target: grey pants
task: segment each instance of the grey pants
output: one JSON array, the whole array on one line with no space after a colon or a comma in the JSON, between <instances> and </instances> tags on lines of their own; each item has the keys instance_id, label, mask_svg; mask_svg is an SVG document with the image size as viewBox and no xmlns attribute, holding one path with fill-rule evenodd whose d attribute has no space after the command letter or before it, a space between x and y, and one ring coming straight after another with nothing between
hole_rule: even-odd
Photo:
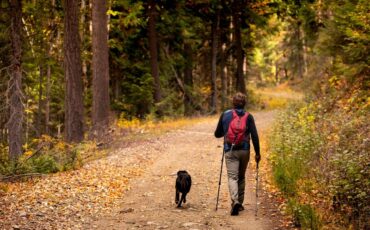
<instances>
[{"instance_id":1,"label":"grey pants","mask_svg":"<svg viewBox=\"0 0 370 230\"><path fill-rule=\"evenodd\" d=\"M228 179L228 183L231 200L233 205L236 203L243 204L244 200L245 184L245 175L247 167L249 160L250 154L249 150L234 150L225 153L225 157Z\"/></svg>"}]
</instances>

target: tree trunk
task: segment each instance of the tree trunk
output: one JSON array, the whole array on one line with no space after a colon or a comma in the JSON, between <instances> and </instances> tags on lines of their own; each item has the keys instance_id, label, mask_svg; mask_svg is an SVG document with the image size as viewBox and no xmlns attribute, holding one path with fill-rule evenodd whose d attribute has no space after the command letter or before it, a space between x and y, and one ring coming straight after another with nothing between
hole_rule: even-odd
<instances>
[{"instance_id":1,"label":"tree trunk","mask_svg":"<svg viewBox=\"0 0 370 230\"><path fill-rule=\"evenodd\" d=\"M93 53L93 59L92 63L93 67L93 105L92 112L93 130L99 138L103 135L109 124L110 99L109 96L109 67L108 44L107 12L106 0L93 0L92 11L93 34L92 39L93 45L92 49Z\"/></svg>"},{"instance_id":2,"label":"tree trunk","mask_svg":"<svg viewBox=\"0 0 370 230\"><path fill-rule=\"evenodd\" d=\"M157 41L156 22L157 13L155 0L149 0L148 11L149 20L148 21L148 34L150 55L151 71L154 82L154 103L156 104L160 102L161 100L161 91L159 75L158 58L158 45ZM157 108L157 112L159 116L160 115L162 114L161 108Z\"/></svg>"},{"instance_id":3,"label":"tree trunk","mask_svg":"<svg viewBox=\"0 0 370 230\"><path fill-rule=\"evenodd\" d=\"M40 65L39 68L39 91L38 106L38 110L36 122L37 123L36 127L36 131L37 137L40 137L43 131L42 130L42 103L43 89L43 85L44 69L42 65Z\"/></svg>"},{"instance_id":4,"label":"tree trunk","mask_svg":"<svg viewBox=\"0 0 370 230\"><path fill-rule=\"evenodd\" d=\"M218 9L215 16L215 18L212 23L211 34L212 32L212 47L211 54L212 52L211 59L211 114L216 113L217 101L217 83L216 85L217 77L217 64L218 36L218 32L220 16L220 12Z\"/></svg>"},{"instance_id":5,"label":"tree trunk","mask_svg":"<svg viewBox=\"0 0 370 230\"><path fill-rule=\"evenodd\" d=\"M189 43L185 43L184 46L185 61L184 76L184 87L185 91L184 100L184 112L186 116L191 116L193 113L193 107L191 101L191 94L193 87L193 73L192 75L193 69L193 57L192 59L193 51L191 46Z\"/></svg>"},{"instance_id":6,"label":"tree trunk","mask_svg":"<svg viewBox=\"0 0 370 230\"><path fill-rule=\"evenodd\" d=\"M241 36L241 13L240 11L241 7L238 0L234 0L233 5L233 17L234 35L234 39L236 51L236 60L237 64L236 77L236 90L242 93L246 94L246 87L244 79L243 68L244 52L243 52Z\"/></svg>"},{"instance_id":7,"label":"tree trunk","mask_svg":"<svg viewBox=\"0 0 370 230\"><path fill-rule=\"evenodd\" d=\"M47 62L46 78L46 82L45 103L45 134L50 135L49 125L50 121L50 100L51 100L50 96L51 84L51 66L50 62ZM54 30L53 32L55 25L54 20L55 0L52 0L51 3L52 8L50 9L51 15L50 22L49 20L49 25L51 29L51 33L50 34L48 48L46 56L47 56L48 60L50 60L53 46L54 38Z\"/></svg>"},{"instance_id":8,"label":"tree trunk","mask_svg":"<svg viewBox=\"0 0 370 230\"><path fill-rule=\"evenodd\" d=\"M81 142L83 139L83 95L82 72L81 62L80 43L81 43L79 35L79 17L78 15L79 9L77 0L64 0L64 9L65 13L64 26L64 65L66 86L65 99L65 138L67 142Z\"/></svg>"},{"instance_id":9,"label":"tree trunk","mask_svg":"<svg viewBox=\"0 0 370 230\"><path fill-rule=\"evenodd\" d=\"M221 43L220 50L221 50L220 59L220 67L221 73L220 71L221 85L221 109L223 110L226 108L227 104L227 85L226 66L226 57L225 48L223 43Z\"/></svg>"},{"instance_id":10,"label":"tree trunk","mask_svg":"<svg viewBox=\"0 0 370 230\"><path fill-rule=\"evenodd\" d=\"M8 96L10 113L10 117L7 124L7 127L9 131L8 137L9 149L9 158L12 160L16 160L22 153L22 125L23 121L24 109L22 101L22 79L21 56L22 49L21 51L22 17L22 9L21 0L9 0L10 7L11 29L10 27L11 35L10 33L12 51L11 56L11 69L10 67L11 77L9 83Z\"/></svg>"},{"instance_id":11,"label":"tree trunk","mask_svg":"<svg viewBox=\"0 0 370 230\"><path fill-rule=\"evenodd\" d=\"M298 19L297 22L295 32L295 38L297 39L296 44L296 52L297 72L297 77L300 79L302 79L304 74L304 68L305 70L304 63L304 56L303 41L301 29L301 23Z\"/></svg>"},{"instance_id":12,"label":"tree trunk","mask_svg":"<svg viewBox=\"0 0 370 230\"><path fill-rule=\"evenodd\" d=\"M50 113L50 98L51 80L51 68L50 64L47 64L46 82L45 108L45 133L48 135L50 135L49 131ZM48 57L50 57L50 52L49 50Z\"/></svg>"}]
</instances>

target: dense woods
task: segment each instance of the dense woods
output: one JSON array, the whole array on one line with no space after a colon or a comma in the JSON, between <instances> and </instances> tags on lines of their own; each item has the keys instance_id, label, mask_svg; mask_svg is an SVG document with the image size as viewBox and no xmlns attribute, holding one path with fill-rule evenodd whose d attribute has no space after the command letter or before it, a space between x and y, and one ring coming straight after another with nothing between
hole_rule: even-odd
<instances>
[{"instance_id":1,"label":"dense woods","mask_svg":"<svg viewBox=\"0 0 370 230\"><path fill-rule=\"evenodd\" d=\"M168 118L197 116L215 114L228 107L230 95L239 91L247 94L249 108L260 109L269 107L258 96L259 88L286 84L305 93L305 101L294 105L281 115L271 138L271 162L275 179L279 188L289 201L291 214L295 216L297 226L315 229L325 226L342 225L356 229L369 228L369 149L369 61L369 14L370 6L367 0L290 0L286 1L274 0L151 0L147 1L107 0L8 0L0 2L0 133L1 175L21 173L28 168L14 162L31 160L46 167L53 167L48 172L62 170L54 165L57 160L70 164L77 159L75 145L88 140L104 141L117 120L129 121L135 119L159 121ZM50 153L54 146L65 142L71 144L54 158Z\"/></svg>"}]
</instances>

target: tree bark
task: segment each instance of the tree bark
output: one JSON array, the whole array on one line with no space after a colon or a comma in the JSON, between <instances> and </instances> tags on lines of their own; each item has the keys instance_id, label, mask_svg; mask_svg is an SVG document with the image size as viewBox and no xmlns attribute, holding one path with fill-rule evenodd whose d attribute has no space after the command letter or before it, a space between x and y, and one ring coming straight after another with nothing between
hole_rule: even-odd
<instances>
[{"instance_id":1,"label":"tree bark","mask_svg":"<svg viewBox=\"0 0 370 230\"><path fill-rule=\"evenodd\" d=\"M300 23L298 19L296 27L295 36L297 39L297 70L298 78L302 79L304 74L304 57L303 40L301 30L301 21Z\"/></svg>"},{"instance_id":2,"label":"tree bark","mask_svg":"<svg viewBox=\"0 0 370 230\"><path fill-rule=\"evenodd\" d=\"M38 106L38 110L37 117L36 121L37 125L36 131L37 137L40 137L43 132L42 127L42 105L43 87L44 69L42 65L40 65L39 68L39 91Z\"/></svg>"},{"instance_id":3,"label":"tree bark","mask_svg":"<svg viewBox=\"0 0 370 230\"><path fill-rule=\"evenodd\" d=\"M45 134L50 135L49 125L50 121L50 103L51 97L50 99L51 83L51 66L50 62L47 62L46 78L46 82L45 103ZM55 21L54 23L55 0L51 1L50 18L49 25L51 30L48 47L47 53L46 55L48 60L50 60L53 47L54 37L54 33Z\"/></svg>"},{"instance_id":4,"label":"tree bark","mask_svg":"<svg viewBox=\"0 0 370 230\"><path fill-rule=\"evenodd\" d=\"M64 7L65 15L64 24L64 64L66 88L65 97L65 138L67 142L81 142L83 139L83 95L82 72L81 62L80 43L81 43L79 35L79 17L78 15L79 9L77 0L64 0Z\"/></svg>"},{"instance_id":5,"label":"tree bark","mask_svg":"<svg viewBox=\"0 0 370 230\"><path fill-rule=\"evenodd\" d=\"M93 104L92 113L93 129L99 139L103 135L109 124L110 99L109 94L109 62L108 45L107 10L106 0L93 0L92 9L92 18L93 28L92 44L93 58L92 62L93 68Z\"/></svg>"},{"instance_id":6,"label":"tree bark","mask_svg":"<svg viewBox=\"0 0 370 230\"><path fill-rule=\"evenodd\" d=\"M161 100L161 91L159 74L158 59L158 45L157 41L156 22L157 13L155 0L149 0L148 11L148 17L149 15L148 24L148 33L150 57L151 69L152 76L154 81L154 103L156 104L160 102ZM160 116L162 112L160 108L157 108L157 112Z\"/></svg>"},{"instance_id":7,"label":"tree bark","mask_svg":"<svg viewBox=\"0 0 370 230\"><path fill-rule=\"evenodd\" d=\"M220 67L221 73L220 71L221 85L221 109L223 110L226 108L227 104L227 84L226 65L226 57L225 48L223 43L221 43L220 50L221 50L220 59Z\"/></svg>"},{"instance_id":8,"label":"tree bark","mask_svg":"<svg viewBox=\"0 0 370 230\"><path fill-rule=\"evenodd\" d=\"M237 64L236 77L236 90L244 94L246 94L246 87L244 79L243 68L244 54L242 46L241 33L241 10L240 12L241 7L239 3L241 1L237 0L234 0L233 5L233 17L234 35L234 39L236 51L236 60Z\"/></svg>"},{"instance_id":9,"label":"tree bark","mask_svg":"<svg viewBox=\"0 0 370 230\"><path fill-rule=\"evenodd\" d=\"M47 64L46 82L45 108L45 133L48 135L50 135L49 131L50 113L50 98L51 80L51 68L50 64ZM48 53L48 57L50 57L49 53L50 51Z\"/></svg>"},{"instance_id":10,"label":"tree bark","mask_svg":"<svg viewBox=\"0 0 370 230\"><path fill-rule=\"evenodd\" d=\"M7 127L9 131L8 135L9 151L9 158L12 160L16 160L22 153L22 127L24 111L24 107L22 101L22 76L21 57L22 49L21 51L22 9L21 0L10 0L9 4L10 6L10 11L11 25L10 32L12 53L11 54L11 69L10 67L11 77L9 82L8 95L10 113L10 117L7 124Z\"/></svg>"},{"instance_id":11,"label":"tree bark","mask_svg":"<svg viewBox=\"0 0 370 230\"><path fill-rule=\"evenodd\" d=\"M212 48L211 53L212 51L211 60L211 114L216 113L217 105L217 83L216 85L217 77L217 66L218 36L218 32L220 16L220 12L221 11L217 10L215 17L212 23L212 27L211 31L212 35Z\"/></svg>"}]
</instances>

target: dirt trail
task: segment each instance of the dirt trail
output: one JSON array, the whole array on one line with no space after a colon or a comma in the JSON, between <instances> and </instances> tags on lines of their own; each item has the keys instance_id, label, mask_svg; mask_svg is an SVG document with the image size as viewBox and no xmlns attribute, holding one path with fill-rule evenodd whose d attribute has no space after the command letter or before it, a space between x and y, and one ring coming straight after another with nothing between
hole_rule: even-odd
<instances>
[{"instance_id":1,"label":"dirt trail","mask_svg":"<svg viewBox=\"0 0 370 230\"><path fill-rule=\"evenodd\" d=\"M217 117L201 123L172 132L158 138L157 142L144 147L149 149L150 160L142 165L145 169L142 175L131 181L131 188L123 197L119 209L115 210L110 214L96 221L90 226L100 229L233 229L279 229L279 224L276 219L279 214L275 206L271 204L262 188L259 194L264 194L259 201L259 214L255 218L255 179L254 162L249 164L247 175L248 180L246 191L245 210L241 212L239 216L230 216L230 203L227 185L226 170L224 166L220 196L219 211L215 211L217 190L222 151L222 139L215 139L213 134L217 121ZM176 172L182 169L187 170L192 177L193 185L187 198L188 202L181 209L177 209L174 201ZM264 137L275 116L275 111L253 113L260 136ZM263 185L265 175L264 172L260 172L260 180ZM138 146L136 151L141 151L142 146ZM254 161L254 149L251 153ZM263 159L262 164L266 162L262 152Z\"/></svg>"},{"instance_id":2,"label":"dirt trail","mask_svg":"<svg viewBox=\"0 0 370 230\"><path fill-rule=\"evenodd\" d=\"M218 118L213 117L193 125L177 130L115 150L106 157L86 164L81 169L48 175L44 177L23 182L0 184L6 189L0 190L0 229L172 229L280 229L281 221L280 215L277 209L278 203L270 200L273 196L264 191L266 174L262 169L260 173L261 188L258 218L255 217L255 181L254 162L250 163L247 172L248 184L247 182L245 210L236 217L229 216L230 204L228 192L225 165L222 181L220 196L219 210L215 212L215 207L222 151L222 139L215 139L213 134ZM192 188L187 198L188 202L179 210L174 203L176 171L184 169L191 174L193 183ZM262 141L275 116L275 111L253 113ZM262 167L266 164L266 151L262 151Z\"/></svg>"}]
</instances>

